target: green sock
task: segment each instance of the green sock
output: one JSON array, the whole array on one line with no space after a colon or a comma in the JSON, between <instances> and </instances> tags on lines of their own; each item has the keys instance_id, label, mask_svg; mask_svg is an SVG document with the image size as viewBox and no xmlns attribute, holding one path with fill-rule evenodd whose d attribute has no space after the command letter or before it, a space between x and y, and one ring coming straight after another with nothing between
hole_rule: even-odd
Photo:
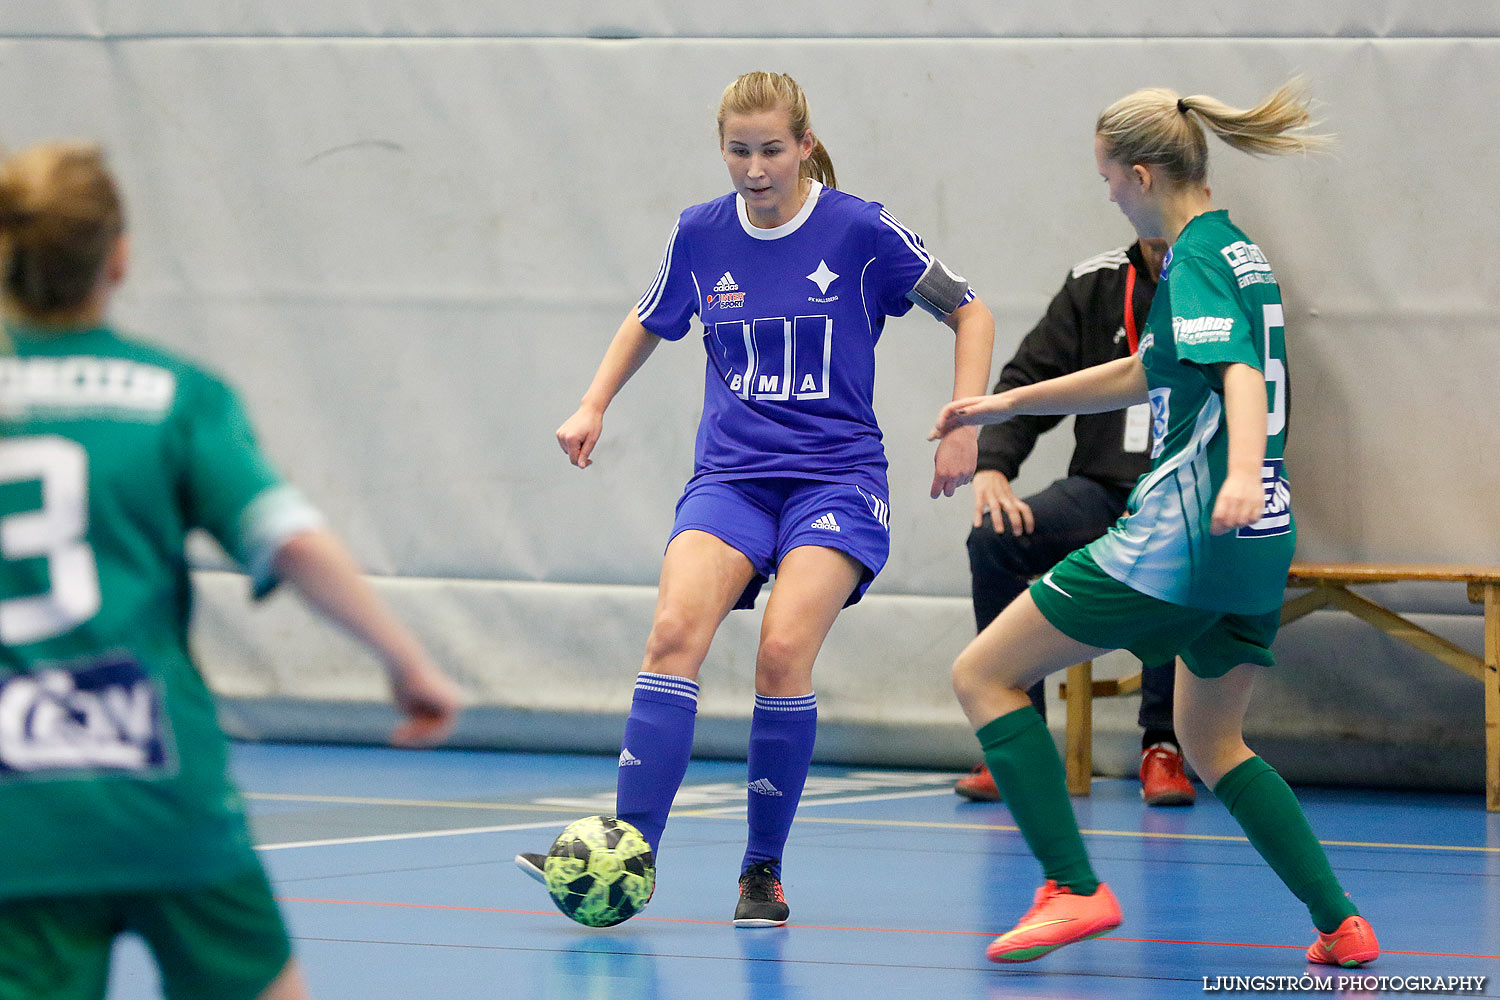
<instances>
[{"instance_id":1,"label":"green sock","mask_svg":"<svg viewBox=\"0 0 1500 1000\"><path fill-rule=\"evenodd\" d=\"M1100 884L1089 862L1067 792L1062 762L1042 717L1029 705L996 718L977 731L987 764L1027 844L1042 865L1046 877L1080 895L1092 895Z\"/></svg>"},{"instance_id":2,"label":"green sock","mask_svg":"<svg viewBox=\"0 0 1500 1000\"><path fill-rule=\"evenodd\" d=\"M1248 840L1294 894L1307 905L1317 930L1330 934L1348 917L1358 912L1345 894L1291 789L1273 768L1256 755L1229 771L1212 790L1248 835Z\"/></svg>"}]
</instances>

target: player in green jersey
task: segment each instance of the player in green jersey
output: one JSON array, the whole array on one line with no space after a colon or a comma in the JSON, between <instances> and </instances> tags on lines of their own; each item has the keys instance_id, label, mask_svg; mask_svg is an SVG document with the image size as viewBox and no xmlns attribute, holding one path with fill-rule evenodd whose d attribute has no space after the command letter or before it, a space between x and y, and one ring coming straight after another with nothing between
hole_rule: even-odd
<instances>
[{"instance_id":1,"label":"player in green jersey","mask_svg":"<svg viewBox=\"0 0 1500 1000\"><path fill-rule=\"evenodd\" d=\"M954 401L939 413L934 438L966 424L999 423L1015 415L1097 412L1149 401L1153 418L1152 471L1138 482L1121 519L1105 536L1068 556L1009 606L960 656L953 667L954 687L1013 815L1047 878L1021 923L989 945L994 962L1023 962L1119 926L1121 909L1089 863L1066 792L1063 771L1049 734L1024 693L1029 685L1067 665L1124 647L1148 663L1177 656L1175 727L1191 765L1246 831L1249 840L1310 911L1319 936L1307 953L1309 961L1353 967L1377 958L1376 936L1345 895L1290 788L1243 741L1243 722L1255 676L1274 661L1270 651L1295 538L1283 452L1287 427L1284 319L1275 276L1260 249L1213 206L1208 188L1206 127L1232 146L1251 153L1278 154L1314 149L1327 139L1307 133L1311 118L1294 81L1246 112L1204 96L1182 98L1167 89L1138 90L1105 110L1096 122L1095 154L1110 196L1144 239L1165 239L1171 246L1136 355L996 395Z\"/></svg>"},{"instance_id":2,"label":"player in green jersey","mask_svg":"<svg viewBox=\"0 0 1500 1000\"><path fill-rule=\"evenodd\" d=\"M249 571L259 595L285 580L327 618L351 632L382 660L405 721L392 736L399 743L441 741L459 711L459 691L375 595L345 547L263 458L236 396L223 382L173 354L120 337L105 322L108 306L128 267L123 205L98 149L86 145L50 144L23 150L0 165L0 518L0 996L10 1000L97 1000L105 993L112 940L126 930L143 936L158 962L168 998L295 1000L308 996L274 900L248 836L241 799L226 775L227 741L217 726L212 699L186 645L192 593L183 536L202 527Z\"/></svg>"}]
</instances>

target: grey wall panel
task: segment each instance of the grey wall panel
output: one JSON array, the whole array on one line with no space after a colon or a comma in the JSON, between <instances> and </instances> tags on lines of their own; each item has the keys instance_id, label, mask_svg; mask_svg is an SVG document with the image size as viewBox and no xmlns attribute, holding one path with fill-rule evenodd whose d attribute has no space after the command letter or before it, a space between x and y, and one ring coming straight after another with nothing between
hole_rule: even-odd
<instances>
[{"instance_id":1,"label":"grey wall panel","mask_svg":"<svg viewBox=\"0 0 1500 1000\"><path fill-rule=\"evenodd\" d=\"M751 39L403 38L417 12L354 4L297 6L178 11L182 38L89 38L154 33L137 5L7 6L0 47L1 137L10 147L57 134L100 136L108 145L131 199L137 270L119 306L123 322L211 362L242 387L272 453L329 515L485 703L534 692L521 678L555 673L574 689L606 681L616 709L639 654L672 505L689 470L703 366L696 340L663 346L612 408L594 469L569 470L550 435L575 404L618 321L650 278L677 210L727 190L711 122L718 91L737 72L764 65L801 78L846 189L884 202L970 280L998 315L997 364L1007 357L1074 262L1130 238L1093 168L1089 135L1099 107L1147 82L1248 103L1294 71L1306 71L1339 147L1333 155L1271 162L1213 147L1214 194L1271 255L1287 297L1293 378L1293 477L1303 557L1500 562L1500 464L1493 391L1500 284L1488 220L1500 217L1500 192L1484 177L1496 140L1487 105L1500 88L1500 44L1481 22L1413 27L1410 13L1340 4L1252 27L1216 4L1174 20L1206 34L1297 34L1282 38L1089 38ZM929 725L958 725L944 675L969 626L964 548L970 500L927 500L932 447L922 439L951 379L951 335L921 314L890 322L880 348L877 399L892 463L893 554L866 607L850 613L832 635L817 680L835 705L856 705L873 669L889 699L837 718L905 718L919 704ZM375 696L361 659L300 621L226 618L205 603L215 675L232 694ZM1038 488L1064 469L1069 445L1062 430L1048 437L1018 485ZM430 33L483 19L458 3L426 7ZM288 37L326 13L363 38ZM753 641L755 616L733 616L726 651ZM746 711L745 654L729 701L713 711ZM50 19L51 38L14 37L22 18ZM670 35L680 10L638 7ZM888 683L903 668L923 676L921 694ZM497 607L468 597L470 586L507 593ZM566 636L537 623L569 616Z\"/></svg>"},{"instance_id":2,"label":"grey wall panel","mask_svg":"<svg viewBox=\"0 0 1500 1000\"><path fill-rule=\"evenodd\" d=\"M1414 4L1390 0L1379 3L1330 0L1312 6L1295 0L1265 0L1254 5L1228 0L1192 3L1184 0L1146 5L1103 5L1085 0L1005 3L953 0L940 4L914 4L891 0L811 4L797 0L767 0L752 8L687 3L682 0L621 0L605 5L576 0L545 3L538 0L482 5L466 0L431 0L419 5L399 0L327 0L314 4L285 0L205 0L189 5L142 4L134 0L53 0L47 3L17 1L0 8L0 33L50 33L81 36L192 35L238 36L339 35L385 37L447 35L633 37L1194 37L1198 36L1295 37L1382 37L1493 34L1500 25L1500 16L1490 4Z\"/></svg>"},{"instance_id":3,"label":"grey wall panel","mask_svg":"<svg viewBox=\"0 0 1500 1000\"><path fill-rule=\"evenodd\" d=\"M508 582L376 579L378 590L407 619L443 665L453 670L477 704L541 711L619 713L627 711L656 596L651 587L541 584ZM973 632L972 617L964 601L950 598L872 597L846 612L835 626L816 681L821 713L831 721L931 725L958 725L963 719L949 687L948 666ZM368 701L383 697L383 681L376 665L333 631L318 627L297 600L278 594L259 608L248 605L244 579L235 573L199 572L198 652L217 691L228 697ZM757 612L732 616L718 634L703 671L699 710L705 716L742 717L753 702L753 677L760 616Z\"/></svg>"},{"instance_id":4,"label":"grey wall panel","mask_svg":"<svg viewBox=\"0 0 1500 1000\"><path fill-rule=\"evenodd\" d=\"M376 587L415 627L439 660L461 679L472 700L471 717L457 735L460 744L608 752L617 744L654 599L652 588L379 579ZM1278 666L1261 678L1247 724L1247 739L1295 780L1476 789L1482 786L1483 712L1479 684L1342 613L1323 611L1287 627L1277 642ZM820 718L819 759L937 767L964 767L976 751L973 738L948 688L948 665L972 632L971 609L963 598L871 597L843 615L831 634L815 678ZM200 658L237 734L270 738L366 740L383 738L393 716L374 706L385 694L379 670L344 639L315 625L295 601L281 594L257 609L247 603L245 581L233 573L202 572L197 642ZM733 757L743 752L747 708L752 702L757 613L730 617L702 668L698 753ZM1138 696L1094 702L1096 772L1128 775L1139 763ZM1482 647L1482 620L1471 608L1467 614L1414 614L1415 622L1469 649ZM1113 653L1095 663L1095 678L1123 676L1139 668L1129 654ZM1065 718L1054 678L1048 681L1049 722L1060 742Z\"/></svg>"},{"instance_id":5,"label":"grey wall panel","mask_svg":"<svg viewBox=\"0 0 1500 1000\"><path fill-rule=\"evenodd\" d=\"M1500 293L1478 218L1500 217L1500 192L1476 180L1486 138L1451 96L1499 91L1497 44L1476 42L1300 43L1073 42L731 43L161 41L107 45L78 42L1 45L0 82L18 97L6 137L13 144L60 132L104 135L134 200L138 272L120 309L124 320L210 360L243 385L277 453L380 571L443 575L652 582L669 506L686 472L701 362L691 341L662 348L613 410L596 469L577 475L551 454L550 433L574 404L619 317L649 279L676 210L725 189L711 134L712 97L730 72L780 54L814 94L816 119L851 190L880 198L971 280L1001 317L997 361L1006 356L1074 261L1129 237L1093 172L1087 134L1097 107L1174 61L1178 87L1246 101L1299 67L1326 66L1315 86L1341 145L1334 156L1266 163L1215 148L1215 191L1275 260L1287 294L1293 358L1293 466L1306 555L1487 561L1500 560L1496 465L1465 460L1500 446L1486 374L1500 358L1489 331ZM880 587L894 593L961 593L965 502L928 502L930 447L921 439L949 381L949 334L920 314L891 323L881 349L877 400L891 451L896 552ZM661 65L682 78L679 90L657 94ZM1054 435L1049 458L1059 468L1067 443ZM1027 472L1043 483L1051 472L1040 458Z\"/></svg>"}]
</instances>

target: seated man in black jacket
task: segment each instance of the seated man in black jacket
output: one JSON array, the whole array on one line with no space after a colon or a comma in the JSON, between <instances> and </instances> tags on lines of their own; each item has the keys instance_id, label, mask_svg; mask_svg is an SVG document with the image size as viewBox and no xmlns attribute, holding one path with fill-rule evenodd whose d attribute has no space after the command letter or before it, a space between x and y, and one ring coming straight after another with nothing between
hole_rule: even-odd
<instances>
[{"instance_id":1,"label":"seated man in black jacket","mask_svg":"<svg viewBox=\"0 0 1500 1000\"><path fill-rule=\"evenodd\" d=\"M973 491L975 501L974 526L968 538L976 625L981 632L1037 576L1051 568L1062 557L1102 535L1121 515L1133 485L1150 467L1151 422L1147 403L1126 410L1076 416L1074 425L1075 445L1067 476L1026 499L1017 498L1010 485L1039 435L1060 423L1061 416L1024 416L983 428ZM1026 337L1002 372L992 393L1042 381L1132 354L1148 314L1166 246L1159 241L1144 241L1097 255L1075 266L1038 324ZM1144 801L1150 805L1189 805L1196 799L1193 787L1186 777L1172 722L1174 662L1143 667L1139 723L1143 730L1140 776ZM982 762L956 784L957 793L972 800L999 800L995 783ZM1046 715L1042 681L1027 691L1036 710Z\"/></svg>"}]
</instances>

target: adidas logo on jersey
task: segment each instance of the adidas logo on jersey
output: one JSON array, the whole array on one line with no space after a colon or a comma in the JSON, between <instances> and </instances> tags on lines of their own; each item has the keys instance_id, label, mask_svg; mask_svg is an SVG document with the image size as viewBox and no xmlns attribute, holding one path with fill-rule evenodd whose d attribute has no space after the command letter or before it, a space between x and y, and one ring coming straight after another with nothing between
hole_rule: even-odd
<instances>
[{"instance_id":1,"label":"adidas logo on jersey","mask_svg":"<svg viewBox=\"0 0 1500 1000\"><path fill-rule=\"evenodd\" d=\"M619 758L618 767L640 766L643 762L632 754L628 748L622 748Z\"/></svg>"},{"instance_id":2,"label":"adidas logo on jersey","mask_svg":"<svg viewBox=\"0 0 1500 1000\"><path fill-rule=\"evenodd\" d=\"M739 287L733 278L730 272L726 271L714 286L713 292L739 291Z\"/></svg>"},{"instance_id":3,"label":"adidas logo on jersey","mask_svg":"<svg viewBox=\"0 0 1500 1000\"><path fill-rule=\"evenodd\" d=\"M775 797L779 797L783 796L783 792L776 788L772 782L767 778L760 778L748 784L748 790L760 795Z\"/></svg>"},{"instance_id":4,"label":"adidas logo on jersey","mask_svg":"<svg viewBox=\"0 0 1500 1000\"><path fill-rule=\"evenodd\" d=\"M832 512L828 512L823 515L812 522L809 527L836 532L840 532L841 529Z\"/></svg>"}]
</instances>

